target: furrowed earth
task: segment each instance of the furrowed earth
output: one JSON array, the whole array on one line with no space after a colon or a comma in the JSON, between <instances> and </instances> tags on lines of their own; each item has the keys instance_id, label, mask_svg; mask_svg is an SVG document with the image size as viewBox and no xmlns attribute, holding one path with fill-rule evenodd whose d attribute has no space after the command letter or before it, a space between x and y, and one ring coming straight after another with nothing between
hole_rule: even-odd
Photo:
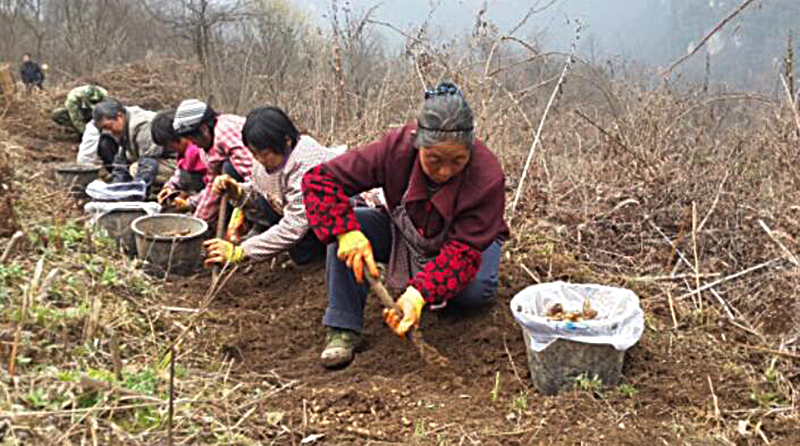
<instances>
[{"instance_id":1,"label":"furrowed earth","mask_svg":"<svg viewBox=\"0 0 800 446\"><path fill-rule=\"evenodd\" d=\"M326 336L321 321L327 302L324 263L301 268L271 263L247 264L224 271L216 292L209 271L163 280L141 274L139 264L124 257L85 225L82 211L54 186L54 164L74 160L76 137L50 128L45 115L20 107L6 114L0 138L0 176L11 187L0 194L2 248L18 225L26 232L25 241L0 268L4 326L0 328L2 375L0 438L8 444L168 444L169 351L175 343L174 433L176 444L461 445L800 445L795 389L799 383L797 270L774 240L780 240L794 253L800 228L796 223L791 188L772 209L751 212L755 195L738 189L754 181L744 166L721 199L711 205L720 182L701 187L675 173L684 162L665 156L662 170L618 180L614 169L633 164L600 139L597 157L610 159L596 179L604 186L581 186L536 173L518 214L514 237L506 246L495 303L485 309L425 311L419 331L425 340L450 361L443 371L424 361L411 341L399 339L383 324L379 300L371 296L366 310L363 343L350 367L331 371L318 363ZM522 333L508 307L513 295L540 280L602 283L630 288L639 296L646 318L642 339L627 352L619 386L605 387L590 377L581 377L557 396L544 396L532 385ZM695 199L700 201L700 216L712 216L701 235L702 283L685 268L676 268L677 252L651 225L665 232L681 251L691 255L691 220L685 217ZM735 318L710 291L682 297L688 291L775 258L774 263L717 286ZM130 78L152 87L153 77L138 66L107 78L121 83ZM50 293L33 281L39 259L44 271L60 270ZM152 104L171 104L180 92L148 92ZM508 154L509 177L518 177L519 154ZM564 199L578 189L585 195L585 208ZM37 99L41 110L58 103L58 93ZM779 231L768 236L756 221L762 218ZM7 196L20 225L2 205ZM143 93L132 86L124 92L132 99ZM5 364L17 364L13 378Z\"/></svg>"}]
</instances>

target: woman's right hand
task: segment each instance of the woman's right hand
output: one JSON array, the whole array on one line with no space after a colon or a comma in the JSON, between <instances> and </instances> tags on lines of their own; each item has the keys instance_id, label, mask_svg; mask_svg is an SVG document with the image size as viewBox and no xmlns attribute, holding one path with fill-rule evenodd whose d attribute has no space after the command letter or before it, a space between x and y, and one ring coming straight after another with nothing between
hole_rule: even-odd
<instances>
[{"instance_id":1,"label":"woman's right hand","mask_svg":"<svg viewBox=\"0 0 800 446\"><path fill-rule=\"evenodd\" d=\"M241 186L231 177L227 175L221 175L216 177L213 183L213 191L217 194L221 195L226 194L235 200L239 199L241 195Z\"/></svg>"},{"instance_id":2,"label":"woman's right hand","mask_svg":"<svg viewBox=\"0 0 800 446\"><path fill-rule=\"evenodd\" d=\"M159 204L163 204L169 197L169 196L173 194L175 192L170 188L165 186L162 189L158 194L157 197L157 201Z\"/></svg>"},{"instance_id":3,"label":"woman's right hand","mask_svg":"<svg viewBox=\"0 0 800 446\"><path fill-rule=\"evenodd\" d=\"M368 274L378 278L380 274L374 259L371 244L362 232L357 230L345 233L338 237L339 245L337 253L337 257L346 263L347 267L353 271L355 278L358 283L363 283L364 264L366 263Z\"/></svg>"},{"instance_id":4,"label":"woman's right hand","mask_svg":"<svg viewBox=\"0 0 800 446\"><path fill-rule=\"evenodd\" d=\"M186 212L191 210L191 205L188 200L180 196L176 196L172 201L172 207L178 212Z\"/></svg>"}]
</instances>

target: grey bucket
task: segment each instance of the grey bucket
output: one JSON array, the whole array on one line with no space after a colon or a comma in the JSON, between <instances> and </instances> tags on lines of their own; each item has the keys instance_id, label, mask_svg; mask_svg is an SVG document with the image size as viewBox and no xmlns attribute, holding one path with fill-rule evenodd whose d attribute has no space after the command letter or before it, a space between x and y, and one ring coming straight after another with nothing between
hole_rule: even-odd
<instances>
[{"instance_id":1,"label":"grey bucket","mask_svg":"<svg viewBox=\"0 0 800 446\"><path fill-rule=\"evenodd\" d=\"M619 381L624 361L625 351L618 351L610 344L591 344L562 339L557 340L540 352L534 351L530 346L530 334L523 330L530 372L537 389L545 395L555 395L563 388L570 388L576 383L576 379L581 376L591 380L597 377L604 386L616 386Z\"/></svg>"},{"instance_id":2,"label":"grey bucket","mask_svg":"<svg viewBox=\"0 0 800 446\"><path fill-rule=\"evenodd\" d=\"M147 215L146 211L142 209L112 209L101 214L97 220L97 225L108 233L108 236L116 241L118 247L122 247L126 254L130 256L136 255L136 247L135 236L131 226L132 222L138 218Z\"/></svg>"},{"instance_id":3,"label":"grey bucket","mask_svg":"<svg viewBox=\"0 0 800 446\"><path fill-rule=\"evenodd\" d=\"M184 275L189 275L197 271L202 261L201 251L204 236L208 228L207 223L200 219L178 214L161 214L140 217L132 222L131 227L135 235L137 257L145 262L145 272L159 277L169 274Z\"/></svg>"},{"instance_id":4,"label":"grey bucket","mask_svg":"<svg viewBox=\"0 0 800 446\"><path fill-rule=\"evenodd\" d=\"M76 199L88 199L89 197L85 191L87 185L97 178L101 167L90 164L67 163L61 164L55 167L55 176L57 184L62 187L67 188L70 195Z\"/></svg>"}]
</instances>

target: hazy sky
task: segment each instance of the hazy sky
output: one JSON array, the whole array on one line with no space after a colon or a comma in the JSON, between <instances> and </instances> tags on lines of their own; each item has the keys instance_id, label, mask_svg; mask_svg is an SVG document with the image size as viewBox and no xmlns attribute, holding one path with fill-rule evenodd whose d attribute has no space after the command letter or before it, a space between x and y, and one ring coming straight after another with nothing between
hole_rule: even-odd
<instances>
[{"instance_id":1,"label":"hazy sky","mask_svg":"<svg viewBox=\"0 0 800 446\"><path fill-rule=\"evenodd\" d=\"M535 35L546 51L568 50L575 33L575 19L580 20L583 28L578 52L586 59L599 62L607 60L644 62L648 68L663 67L685 54L717 23L740 4L741 0L691 0L673 5L670 0L559 0L545 11L532 16L516 36L524 39ZM770 82L774 81L777 64L781 59L788 33L794 32L796 53L800 32L800 0L759 1L732 21L703 48L713 56L711 79L736 79L758 80L761 75ZM373 17L405 30L423 22L436 4L429 35L435 38L462 37L472 30L477 12L485 2L480 0L339 0L340 5L347 3L355 10L365 11L375 5L379 5ZM534 4L546 4L548 0L488 0L488 19L504 33L519 21ZM330 0L291 0L296 5L305 7L323 28L329 21L323 15L330 11ZM682 66L685 71L705 73L705 57L701 54ZM401 44L405 40L390 30L379 27L387 42ZM676 7L677 14L671 14L671 7Z\"/></svg>"},{"instance_id":2,"label":"hazy sky","mask_svg":"<svg viewBox=\"0 0 800 446\"><path fill-rule=\"evenodd\" d=\"M574 33L574 25L567 20L579 19L585 26L584 39L593 34L596 44L608 49L614 46L614 53L624 53L629 50L624 47L631 39L625 39L625 29L630 27L631 18L640 16L641 2L634 0L561 0L546 11L532 17L528 22L528 26L517 33L522 37L529 33L545 30L549 47L562 49L568 46ZM357 10L365 10L375 5L380 5L375 14L376 19L389 22L402 29L421 23L428 16L432 4L438 4L433 17L434 30L446 36L468 32L473 26L476 14L484 0L350 0L350 5ZM488 17L503 31L516 24L535 2L530 0L488 0ZM293 0L296 4L304 6L324 24L326 20L321 16L330 9L330 0Z\"/></svg>"}]
</instances>

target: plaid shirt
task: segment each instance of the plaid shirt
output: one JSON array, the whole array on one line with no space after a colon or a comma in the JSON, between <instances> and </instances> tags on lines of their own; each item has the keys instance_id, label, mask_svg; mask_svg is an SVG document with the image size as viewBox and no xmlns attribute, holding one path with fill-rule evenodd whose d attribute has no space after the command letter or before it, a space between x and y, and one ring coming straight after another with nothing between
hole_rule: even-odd
<instances>
[{"instance_id":1,"label":"plaid shirt","mask_svg":"<svg viewBox=\"0 0 800 446\"><path fill-rule=\"evenodd\" d=\"M303 238L309 230L301 187L303 177L307 171L320 164L341 155L343 151L323 146L309 136L301 137L285 164L279 171L269 174L259 162L254 166L252 179L243 185L243 200L253 202L260 194L282 216L281 220L266 231L245 241L242 246L248 258L259 260L264 259L289 249Z\"/></svg>"},{"instance_id":2,"label":"plaid shirt","mask_svg":"<svg viewBox=\"0 0 800 446\"><path fill-rule=\"evenodd\" d=\"M219 210L220 196L213 192L213 182L216 177L221 174L223 164L226 160L230 161L237 172L243 177L246 182L251 180L253 170L254 160L251 154L242 141L241 131L246 118L234 115L224 114L218 117L214 132L214 143L209 151L207 160L208 172L205 179L206 188L201 192L190 199L190 203L195 210L194 216L214 225Z\"/></svg>"}]
</instances>

